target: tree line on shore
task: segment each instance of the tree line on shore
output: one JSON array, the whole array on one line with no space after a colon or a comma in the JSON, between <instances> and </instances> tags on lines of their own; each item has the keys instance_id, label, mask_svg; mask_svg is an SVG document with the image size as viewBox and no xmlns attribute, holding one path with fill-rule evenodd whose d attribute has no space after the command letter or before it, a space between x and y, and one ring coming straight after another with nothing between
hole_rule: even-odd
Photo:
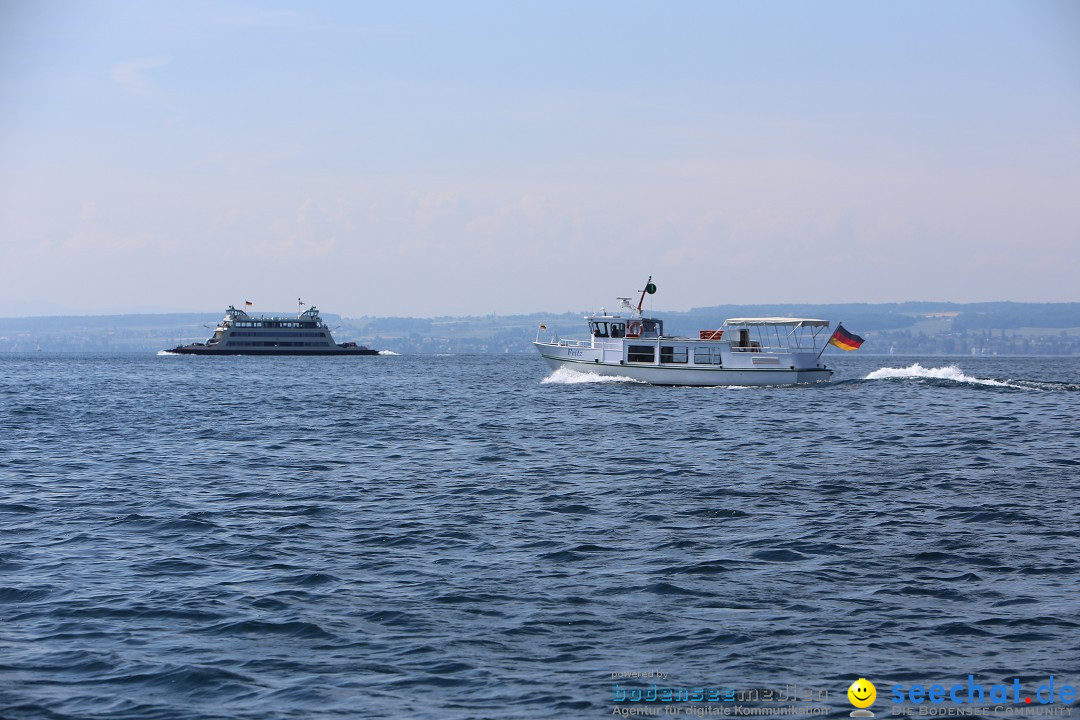
<instances>
[{"instance_id":1,"label":"tree line on shore","mask_svg":"<svg viewBox=\"0 0 1080 720\"><path fill-rule=\"evenodd\" d=\"M730 305L679 311L655 311L664 320L666 333L697 337L699 329L717 329L726 317L765 316L815 317L838 321L867 339L861 351L869 353L920 354L1080 355L1080 303L956 303L911 302L886 304L780 305ZM528 352L541 324L565 337L583 336L585 311L574 313L535 313L526 315L419 318L409 317L374 317L348 318L323 314L339 342L354 341L373 347L401 353L449 352L454 353L489 353ZM66 351L75 352L152 352L188 342L202 341L211 335L221 313L186 313L96 316L60 316L0 319L0 352Z\"/></svg>"}]
</instances>

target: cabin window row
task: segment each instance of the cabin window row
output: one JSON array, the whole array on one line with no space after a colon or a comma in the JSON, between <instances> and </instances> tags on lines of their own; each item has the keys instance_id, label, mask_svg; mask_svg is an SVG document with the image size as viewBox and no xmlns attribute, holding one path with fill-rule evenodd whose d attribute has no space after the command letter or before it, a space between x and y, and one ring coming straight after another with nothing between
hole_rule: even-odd
<instances>
[{"instance_id":1,"label":"cabin window row","mask_svg":"<svg viewBox=\"0 0 1080 720\"><path fill-rule=\"evenodd\" d=\"M687 364L689 360L689 347L684 345L660 345L660 363ZM656 345L630 345L627 349L627 361L631 363L654 363L656 359ZM694 364L700 365L711 364L718 365L722 364L720 349L716 347L695 347L694 352Z\"/></svg>"},{"instance_id":2,"label":"cabin window row","mask_svg":"<svg viewBox=\"0 0 1080 720\"><path fill-rule=\"evenodd\" d=\"M722 363L720 348L713 346L711 347L695 347L694 354L694 363L698 365L710 364L721 365Z\"/></svg>"},{"instance_id":3,"label":"cabin window row","mask_svg":"<svg viewBox=\"0 0 1080 720\"><path fill-rule=\"evenodd\" d=\"M230 341L225 342L225 346L242 347L327 347L329 343L325 342L311 341Z\"/></svg>"},{"instance_id":4,"label":"cabin window row","mask_svg":"<svg viewBox=\"0 0 1080 720\"><path fill-rule=\"evenodd\" d=\"M689 358L687 346L660 346L660 363L670 363L687 364Z\"/></svg>"},{"instance_id":5,"label":"cabin window row","mask_svg":"<svg viewBox=\"0 0 1080 720\"><path fill-rule=\"evenodd\" d=\"M621 338L626 336L626 327L625 323L619 322L607 323L609 322L590 322L590 328L593 336L605 338L607 337L616 338Z\"/></svg>"},{"instance_id":6,"label":"cabin window row","mask_svg":"<svg viewBox=\"0 0 1080 720\"><path fill-rule=\"evenodd\" d=\"M628 325L624 322L613 322L593 321L589 323L590 331L594 337L605 338L618 338L643 336L654 337L662 334L662 322L651 319L642 319L644 320L631 322L628 335Z\"/></svg>"}]
</instances>

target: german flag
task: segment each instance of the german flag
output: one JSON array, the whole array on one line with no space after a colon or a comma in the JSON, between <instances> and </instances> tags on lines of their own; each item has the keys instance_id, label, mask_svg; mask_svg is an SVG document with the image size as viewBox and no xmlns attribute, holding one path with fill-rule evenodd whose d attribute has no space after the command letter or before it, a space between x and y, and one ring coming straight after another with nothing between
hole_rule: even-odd
<instances>
[{"instance_id":1,"label":"german flag","mask_svg":"<svg viewBox=\"0 0 1080 720\"><path fill-rule=\"evenodd\" d=\"M846 351L858 349L864 342L863 338L847 331L843 328L842 324L838 324L837 328L829 341L830 344Z\"/></svg>"}]
</instances>

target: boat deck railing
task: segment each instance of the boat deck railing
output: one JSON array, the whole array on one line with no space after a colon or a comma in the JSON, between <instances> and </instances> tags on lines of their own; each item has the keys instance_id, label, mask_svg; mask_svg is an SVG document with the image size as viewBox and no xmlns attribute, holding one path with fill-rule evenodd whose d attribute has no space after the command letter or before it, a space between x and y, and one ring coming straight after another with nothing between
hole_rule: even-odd
<instances>
[{"instance_id":1,"label":"boat deck railing","mask_svg":"<svg viewBox=\"0 0 1080 720\"><path fill-rule=\"evenodd\" d=\"M816 352L819 348L808 345L769 345L765 344L749 347L739 346L733 344L730 349L732 353L759 353L763 352L780 353L807 353Z\"/></svg>"},{"instance_id":2,"label":"boat deck railing","mask_svg":"<svg viewBox=\"0 0 1080 720\"><path fill-rule=\"evenodd\" d=\"M784 353L799 353L816 352L819 348L811 343L773 343L754 341L752 346L740 346L736 342L726 341L703 341L697 338L690 338L675 336L667 336L659 338L628 338L624 340L645 344L658 345L662 343L684 343L698 345L706 343L712 346L724 343L729 345L731 352L740 353L759 353L763 352ZM621 350L623 346L623 338L613 341L582 339L567 339L559 338L552 343L561 347L584 348L591 348L607 350Z\"/></svg>"},{"instance_id":3,"label":"boat deck railing","mask_svg":"<svg viewBox=\"0 0 1080 720\"><path fill-rule=\"evenodd\" d=\"M585 339L559 339L556 344L563 347L588 348L621 352L623 346L621 338L614 341L597 339L593 340Z\"/></svg>"}]
</instances>

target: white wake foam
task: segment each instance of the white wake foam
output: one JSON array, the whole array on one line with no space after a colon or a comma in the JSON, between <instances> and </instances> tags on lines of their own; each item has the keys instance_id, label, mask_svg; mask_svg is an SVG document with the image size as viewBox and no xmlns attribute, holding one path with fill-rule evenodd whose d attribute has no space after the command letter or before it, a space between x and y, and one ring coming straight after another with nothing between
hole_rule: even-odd
<instances>
[{"instance_id":1,"label":"white wake foam","mask_svg":"<svg viewBox=\"0 0 1080 720\"><path fill-rule=\"evenodd\" d=\"M973 377L965 374L958 366L953 365L937 368L925 368L916 363L904 368L882 368L872 372L866 376L866 380L915 378L922 379L938 379L964 383L1002 387L1017 387L1004 382L993 380Z\"/></svg>"},{"instance_id":2,"label":"white wake foam","mask_svg":"<svg viewBox=\"0 0 1080 720\"><path fill-rule=\"evenodd\" d=\"M549 376L542 380L542 384L564 384L568 385L598 383L635 383L640 382L628 377L618 376L606 376L591 372L581 372L564 367L556 370Z\"/></svg>"},{"instance_id":3,"label":"white wake foam","mask_svg":"<svg viewBox=\"0 0 1080 720\"><path fill-rule=\"evenodd\" d=\"M399 353L389 350L381 350L377 352L379 355L388 356L395 356L399 355Z\"/></svg>"},{"instance_id":4,"label":"white wake foam","mask_svg":"<svg viewBox=\"0 0 1080 720\"><path fill-rule=\"evenodd\" d=\"M180 356L180 353L175 353L165 350L160 350L156 353L158 357L159 356Z\"/></svg>"}]
</instances>

